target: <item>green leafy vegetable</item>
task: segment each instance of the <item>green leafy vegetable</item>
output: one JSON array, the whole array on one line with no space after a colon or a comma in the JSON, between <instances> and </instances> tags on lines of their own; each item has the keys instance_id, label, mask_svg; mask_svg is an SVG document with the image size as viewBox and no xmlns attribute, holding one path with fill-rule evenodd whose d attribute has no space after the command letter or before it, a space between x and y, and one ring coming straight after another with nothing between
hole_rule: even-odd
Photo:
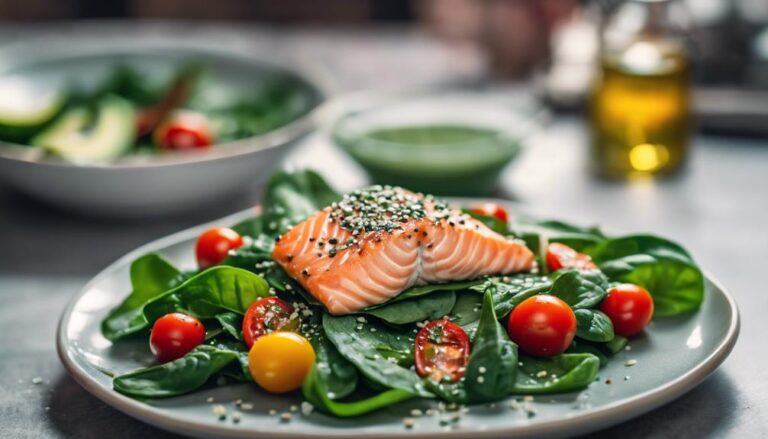
<instances>
[{"instance_id":1,"label":"green leafy vegetable","mask_svg":"<svg viewBox=\"0 0 768 439\"><path fill-rule=\"evenodd\" d=\"M606 236L596 227L582 227L554 220L541 220L528 217L519 217L512 228L513 233L525 241L527 246L535 252L539 252L543 243L558 242L565 244L579 251L594 245L606 239Z\"/></svg>"},{"instance_id":2,"label":"green leafy vegetable","mask_svg":"<svg viewBox=\"0 0 768 439\"><path fill-rule=\"evenodd\" d=\"M404 356L412 362L413 350L413 333L408 330L399 329L369 320L364 323L360 322L355 316L345 316L335 317L328 314L323 314L323 328L328 338L338 350L340 354L356 366L362 374L372 381L386 388L400 389L413 394L428 398L434 396L425 389L421 380L415 372L386 358L397 358L391 354L399 356Z\"/></svg>"},{"instance_id":3,"label":"green leafy vegetable","mask_svg":"<svg viewBox=\"0 0 768 439\"><path fill-rule=\"evenodd\" d=\"M329 391L325 386L325 382L319 377L318 367L315 365L303 383L302 392L305 398L317 408L325 412L341 417L352 417L361 415L416 397L415 393L402 389L392 389L384 391L372 397L360 400L349 402L343 402L335 401L328 397Z\"/></svg>"},{"instance_id":4,"label":"green leafy vegetable","mask_svg":"<svg viewBox=\"0 0 768 439\"><path fill-rule=\"evenodd\" d=\"M368 310L388 305L394 302L410 299L427 295L440 291L457 291L466 289L483 283L485 279L474 279L476 280L461 281L445 283L422 285L412 287L404 291L387 302L377 305L369 307Z\"/></svg>"},{"instance_id":5,"label":"green leafy vegetable","mask_svg":"<svg viewBox=\"0 0 768 439\"><path fill-rule=\"evenodd\" d=\"M534 274L518 274L511 276L507 276L500 278L492 278L480 285L473 286L470 289L481 293L488 292L492 293L496 314L500 317L506 316L517 305L526 299L535 295L549 290L552 285L552 281L545 276Z\"/></svg>"},{"instance_id":6,"label":"green leafy vegetable","mask_svg":"<svg viewBox=\"0 0 768 439\"><path fill-rule=\"evenodd\" d=\"M202 386L215 374L234 361L238 361L239 353L236 351L209 345L200 345L183 357L171 362L139 370L116 377L113 381L113 388L120 393L134 397L157 398L175 396L190 392Z\"/></svg>"},{"instance_id":7,"label":"green leafy vegetable","mask_svg":"<svg viewBox=\"0 0 768 439\"><path fill-rule=\"evenodd\" d=\"M469 209L462 209L462 212L471 216L484 224L489 228L494 231L502 235L506 235L509 233L506 222L503 221L498 218L491 216L483 215L476 213Z\"/></svg>"},{"instance_id":8,"label":"green leafy vegetable","mask_svg":"<svg viewBox=\"0 0 768 439\"><path fill-rule=\"evenodd\" d=\"M322 387L325 391L325 396L329 399L334 400L343 398L349 395L355 390L358 380L358 372L354 365L347 360L341 355L333 344L329 341L324 332L320 328L320 332L311 341L316 353L315 369L316 379L322 383Z\"/></svg>"},{"instance_id":9,"label":"green leafy vegetable","mask_svg":"<svg viewBox=\"0 0 768 439\"><path fill-rule=\"evenodd\" d=\"M549 294L553 295L560 298L574 309L587 308L594 308L606 297L609 286L608 278L598 270L580 271L582 270L560 270L557 273Z\"/></svg>"},{"instance_id":10,"label":"green leafy vegetable","mask_svg":"<svg viewBox=\"0 0 768 439\"><path fill-rule=\"evenodd\" d=\"M391 324L404 324L413 323L426 320L433 320L441 318L449 313L453 308L456 301L456 294L451 291L439 291L427 296L422 296L409 299L392 302L384 306L377 307L373 309L364 311L363 313L377 317Z\"/></svg>"},{"instance_id":11,"label":"green leafy vegetable","mask_svg":"<svg viewBox=\"0 0 768 439\"><path fill-rule=\"evenodd\" d=\"M586 340L598 342L608 342L614 338L614 331L612 323L608 316L598 310L586 309L576 309L574 312L577 322L577 331L576 336Z\"/></svg>"},{"instance_id":12,"label":"green leafy vegetable","mask_svg":"<svg viewBox=\"0 0 768 439\"><path fill-rule=\"evenodd\" d=\"M236 224L231 227L232 229L242 236L247 236L251 238L255 238L264 233L263 221L261 216L256 216L243 220Z\"/></svg>"},{"instance_id":13,"label":"green leafy vegetable","mask_svg":"<svg viewBox=\"0 0 768 439\"><path fill-rule=\"evenodd\" d=\"M151 253L138 258L131 264L130 271L131 282L133 290L129 296L117 307L111 311L103 321L101 327L103 335L110 340L115 340L134 331L136 327L144 327L147 323L142 311L143 305L171 288L179 281L182 273L158 254Z\"/></svg>"},{"instance_id":14,"label":"green leafy vegetable","mask_svg":"<svg viewBox=\"0 0 768 439\"><path fill-rule=\"evenodd\" d=\"M594 381L601 363L597 356L587 353L563 354L549 358L536 358L524 356L520 358L521 365L518 370L514 392L521 394L537 394L570 392L585 388ZM547 375L540 374L543 370Z\"/></svg>"},{"instance_id":15,"label":"green leafy vegetable","mask_svg":"<svg viewBox=\"0 0 768 439\"><path fill-rule=\"evenodd\" d=\"M342 197L330 187L321 176L312 171L306 170L291 173L280 171L273 175L267 184L264 199L264 210L263 219L265 232L271 235L283 234L292 227L333 202L338 200Z\"/></svg>"},{"instance_id":16,"label":"green leafy vegetable","mask_svg":"<svg viewBox=\"0 0 768 439\"><path fill-rule=\"evenodd\" d=\"M242 329L242 315L231 311L218 314L215 317L217 321L221 324L223 330L237 340L243 340Z\"/></svg>"}]
</instances>

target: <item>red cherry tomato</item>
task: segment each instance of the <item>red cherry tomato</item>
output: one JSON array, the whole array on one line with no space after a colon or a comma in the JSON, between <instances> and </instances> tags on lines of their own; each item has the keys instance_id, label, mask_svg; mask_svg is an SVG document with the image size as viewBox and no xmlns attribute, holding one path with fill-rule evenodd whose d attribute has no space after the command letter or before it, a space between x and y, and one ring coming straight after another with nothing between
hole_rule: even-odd
<instances>
[{"instance_id":1,"label":"red cherry tomato","mask_svg":"<svg viewBox=\"0 0 768 439\"><path fill-rule=\"evenodd\" d=\"M500 205L496 203L484 203L473 208L471 211L476 214L485 216L494 217L507 224L509 218L508 213L505 208Z\"/></svg>"},{"instance_id":2,"label":"red cherry tomato","mask_svg":"<svg viewBox=\"0 0 768 439\"><path fill-rule=\"evenodd\" d=\"M199 268L204 269L222 262L227 256L230 250L238 248L243 245L243 240L241 236L233 230L228 228L221 227L219 228L211 228L202 233L198 239L196 245L196 256Z\"/></svg>"},{"instance_id":3,"label":"red cherry tomato","mask_svg":"<svg viewBox=\"0 0 768 439\"><path fill-rule=\"evenodd\" d=\"M163 149L176 150L182 150L207 147L213 144L213 137L208 119L204 115L197 113L184 111L175 113L156 128L153 135L153 139L156 144Z\"/></svg>"},{"instance_id":4,"label":"red cherry tomato","mask_svg":"<svg viewBox=\"0 0 768 439\"><path fill-rule=\"evenodd\" d=\"M552 356L562 353L569 347L576 333L577 321L574 313L564 301L552 295L536 295L525 300L513 309L508 322L508 334L513 341L518 344L521 350L533 356L546 357Z\"/></svg>"},{"instance_id":5,"label":"red cherry tomato","mask_svg":"<svg viewBox=\"0 0 768 439\"><path fill-rule=\"evenodd\" d=\"M168 362L182 357L197 346L203 343L205 339L205 329L202 323L194 317L180 313L171 313L165 315L157 320L152 327L150 338L150 348L153 353L160 362Z\"/></svg>"},{"instance_id":6,"label":"red cherry tomato","mask_svg":"<svg viewBox=\"0 0 768 439\"><path fill-rule=\"evenodd\" d=\"M294 312L294 307L282 300L276 297L266 297L258 300L250 305L244 316L242 329L245 343L250 348L258 338L266 334L279 331L292 331L298 328L298 318L290 318Z\"/></svg>"},{"instance_id":7,"label":"red cherry tomato","mask_svg":"<svg viewBox=\"0 0 768 439\"><path fill-rule=\"evenodd\" d=\"M437 383L445 379L455 382L459 380L465 373L470 351L470 345L469 338L464 330L459 326L446 320L437 320L428 323L420 330L415 339L415 364L417 373L422 377L428 377Z\"/></svg>"},{"instance_id":8,"label":"red cherry tomato","mask_svg":"<svg viewBox=\"0 0 768 439\"><path fill-rule=\"evenodd\" d=\"M593 270L598 268L593 262L591 258L587 255L576 251L570 247L560 243L551 243L548 247L546 258L547 265L550 271L556 271L565 268L572 268L582 270Z\"/></svg>"},{"instance_id":9,"label":"red cherry tomato","mask_svg":"<svg viewBox=\"0 0 768 439\"><path fill-rule=\"evenodd\" d=\"M601 304L601 310L609 317L613 324L615 333L626 337L639 334L650 321L653 315L654 309L654 303L651 295L647 290L639 286L632 284L622 284L610 289L606 297Z\"/></svg>"}]
</instances>

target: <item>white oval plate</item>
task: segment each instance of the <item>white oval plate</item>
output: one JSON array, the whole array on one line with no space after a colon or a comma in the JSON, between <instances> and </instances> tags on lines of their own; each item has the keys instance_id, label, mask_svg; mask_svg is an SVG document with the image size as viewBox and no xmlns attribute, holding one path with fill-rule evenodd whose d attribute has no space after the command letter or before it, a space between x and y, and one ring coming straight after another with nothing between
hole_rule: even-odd
<instances>
[{"instance_id":1,"label":"white oval plate","mask_svg":"<svg viewBox=\"0 0 768 439\"><path fill-rule=\"evenodd\" d=\"M152 360L145 339L113 345L100 334L100 322L109 310L120 302L130 290L129 265L135 258L148 252L158 252L182 268L194 268L193 248L195 239L202 230L213 225L231 225L255 213L250 209L208 224L198 226L150 243L124 256L97 275L67 306L59 324L57 343L59 357L76 381L92 394L126 414L161 428L193 436L284 438L363 436L367 438L389 438L406 436L416 438L438 437L443 438L475 437L570 436L601 429L639 415L664 404L688 391L701 382L723 362L735 344L739 329L738 311L734 300L711 276L707 275L705 299L700 311L692 315L654 320L644 335L631 341L631 350L619 352L599 374L599 379L583 392L538 396L530 405L536 413L532 416L520 409L513 409L508 401L470 407L457 423L441 425L439 416L419 416L412 429L406 429L402 421L414 409L437 407L436 401L412 401L359 418L337 419L315 411L307 415L293 411L291 422L281 422L278 415L269 415L270 410L289 412L303 401L298 393L280 396L268 395L250 384L225 385L179 397L141 402L112 391L111 375L123 373L150 364ZM236 424L230 416L221 421L212 411L212 403L223 404L230 415L236 408L234 402L239 399L254 406L251 410L241 410L243 418ZM626 367L625 361L637 360L636 366Z\"/></svg>"}]
</instances>

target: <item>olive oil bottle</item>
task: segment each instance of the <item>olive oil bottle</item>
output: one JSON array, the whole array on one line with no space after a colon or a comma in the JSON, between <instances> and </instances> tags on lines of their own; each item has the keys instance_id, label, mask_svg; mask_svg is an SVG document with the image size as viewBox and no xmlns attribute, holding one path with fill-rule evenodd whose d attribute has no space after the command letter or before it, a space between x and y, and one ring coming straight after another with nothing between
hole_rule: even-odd
<instances>
[{"instance_id":1,"label":"olive oil bottle","mask_svg":"<svg viewBox=\"0 0 768 439\"><path fill-rule=\"evenodd\" d=\"M592 166L599 175L615 178L626 178L638 175L671 173L680 169L685 162L688 151L690 125L689 82L689 57L682 41L670 28L670 13L674 0L630 0L621 6L603 32L599 71L593 90L590 106L590 120L592 140ZM635 27L628 29L621 29L631 24ZM628 20L631 15L635 20Z\"/></svg>"}]
</instances>

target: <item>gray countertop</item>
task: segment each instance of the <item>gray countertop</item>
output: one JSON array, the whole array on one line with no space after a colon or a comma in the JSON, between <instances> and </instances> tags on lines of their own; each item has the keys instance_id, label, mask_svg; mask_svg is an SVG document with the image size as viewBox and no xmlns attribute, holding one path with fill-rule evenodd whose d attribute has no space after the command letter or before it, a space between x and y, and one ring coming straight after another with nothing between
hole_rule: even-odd
<instances>
[{"instance_id":1,"label":"gray countertop","mask_svg":"<svg viewBox=\"0 0 768 439\"><path fill-rule=\"evenodd\" d=\"M595 180L585 171L586 143L584 126L577 118L558 118L530 140L525 155L505 172L499 194L551 215L602 225L611 230L648 231L672 237L685 245L705 268L715 275L734 294L744 318L740 340L724 365L699 387L670 404L631 421L600 433L604 437L768 437L768 376L764 368L768 358L764 337L768 332L759 321L768 314L768 296L761 281L768 259L768 140L696 137L689 170L677 178L661 181L637 181L619 184ZM127 417L91 396L69 377L55 356L55 325L67 301L92 276L119 256L149 240L241 209L258 201L260 188L251 187L199 212L151 220L121 221L87 218L54 209L17 194L0 182L0 335L0 437L161 437L168 434ZM413 65L414 75L395 75L382 81L389 87L432 82L463 82L481 73L477 58L456 68L453 49L446 48L418 33L385 31L380 33L278 32L265 33L278 47L311 55L309 61L322 62L346 90L380 85L371 51L381 50L380 69L399 59L404 67ZM307 141L288 159L287 166L317 168L343 190L365 183L365 175L318 134ZM31 35L29 29L5 26L0 32L0 43ZM237 42L256 30L229 30L225 37ZM371 62L342 61L366 55ZM329 52L340 62L324 59ZM221 28L209 31L221 38ZM337 43L338 52L327 49Z\"/></svg>"}]
</instances>

